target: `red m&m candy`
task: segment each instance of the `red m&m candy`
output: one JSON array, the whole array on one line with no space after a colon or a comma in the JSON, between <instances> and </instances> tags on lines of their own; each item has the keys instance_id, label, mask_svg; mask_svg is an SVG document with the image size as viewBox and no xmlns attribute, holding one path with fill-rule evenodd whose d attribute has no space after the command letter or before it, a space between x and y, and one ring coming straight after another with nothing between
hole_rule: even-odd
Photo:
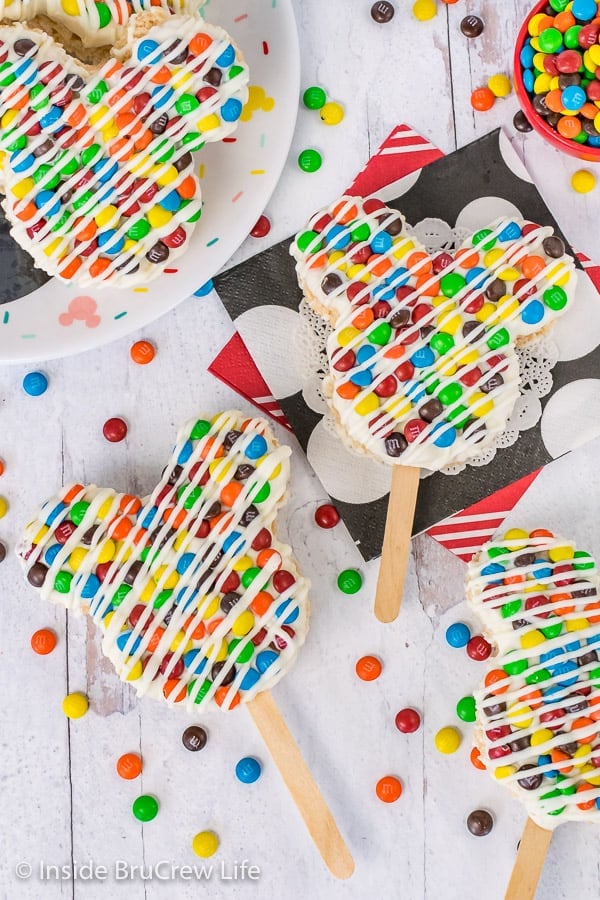
<instances>
[{"instance_id":1,"label":"red m&m candy","mask_svg":"<svg viewBox=\"0 0 600 900\"><path fill-rule=\"evenodd\" d=\"M481 635L474 635L468 642L466 648L467 655L472 659L476 661L484 661L490 656L492 649L491 644Z\"/></svg>"},{"instance_id":2,"label":"red m&m candy","mask_svg":"<svg viewBox=\"0 0 600 900\"><path fill-rule=\"evenodd\" d=\"M335 527L340 520L340 516L336 508L331 504L322 504L316 509L314 517L317 525L322 528L327 529Z\"/></svg>"},{"instance_id":3,"label":"red m&m candy","mask_svg":"<svg viewBox=\"0 0 600 900\"><path fill-rule=\"evenodd\" d=\"M421 717L417 711L412 708L403 708L396 714L395 723L397 729L403 733L413 733L417 731L421 723Z\"/></svg>"}]
</instances>

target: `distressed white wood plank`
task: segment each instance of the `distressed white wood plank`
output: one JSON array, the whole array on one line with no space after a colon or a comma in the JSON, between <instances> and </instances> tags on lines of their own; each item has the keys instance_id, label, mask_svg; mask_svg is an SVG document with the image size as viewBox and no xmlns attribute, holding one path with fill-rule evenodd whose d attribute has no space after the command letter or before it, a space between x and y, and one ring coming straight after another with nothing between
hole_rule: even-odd
<instances>
[{"instance_id":1,"label":"distressed white wood plank","mask_svg":"<svg viewBox=\"0 0 600 900\"><path fill-rule=\"evenodd\" d=\"M514 113L511 104L503 99L498 99L490 111L482 112L475 111L470 104L471 93L476 88L486 86L489 77L498 73L504 73L512 79L513 49L520 26L532 5L531 0L513 0L513 2L483 3L479 0L467 0L447 7L448 13L448 35L450 43L452 67L452 84L457 145L462 146L498 127L510 122ZM478 15L485 23L484 31L478 38L470 39L464 36L459 28L461 19L468 14Z\"/></svg>"}]
</instances>

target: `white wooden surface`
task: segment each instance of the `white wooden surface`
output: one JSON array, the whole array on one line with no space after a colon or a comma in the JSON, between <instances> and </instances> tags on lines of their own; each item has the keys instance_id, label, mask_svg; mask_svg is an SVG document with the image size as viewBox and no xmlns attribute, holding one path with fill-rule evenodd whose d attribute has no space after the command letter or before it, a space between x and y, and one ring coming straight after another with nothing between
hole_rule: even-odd
<instances>
[{"instance_id":1,"label":"white wooden surface","mask_svg":"<svg viewBox=\"0 0 600 900\"><path fill-rule=\"evenodd\" d=\"M9 900L52 898L276 898L418 900L503 897L525 816L516 802L469 763L470 727L460 725L465 741L455 756L440 756L433 747L433 734L445 724L456 724L455 702L474 688L484 669L444 643L445 628L455 620L473 621L462 604L463 565L426 537L414 541L401 618L391 626L381 626L370 613L377 567L363 564L343 528L323 533L311 520L323 491L297 451L291 496L281 523L314 585L311 635L297 665L274 693L356 856L356 872L350 883L336 883L325 870L247 714L199 718L211 736L205 750L192 755L182 747L180 735L189 720L150 701L138 702L103 663L88 624L41 603L23 581L11 553L0 569L0 799L0 896ZM528 1L459 0L427 24L412 20L410 0L396 0L396 16L390 25L378 26L369 19L370 0L295 0L302 51L304 87L318 82L347 107L344 123L327 129L315 114L301 108L288 166L267 211L274 226L267 240L246 242L237 259L291 233L317 206L343 189L397 121L408 121L448 152L512 118L513 100L500 103L487 115L471 112L469 92L496 71L508 71L518 22L527 10ZM42 398L26 397L20 386L26 367L0 368L0 455L7 461L0 491L11 502L0 535L12 551L20 529L41 500L70 478L147 493L159 474L177 425L197 412L239 405L239 398L206 372L206 366L233 330L218 301L193 297L144 332L158 347L157 359L147 368L135 367L128 358L130 338L83 356L44 365L51 387ZM600 498L597 442L549 466L511 517L526 526L544 524L573 537L600 555L600 534L594 529ZM568 825L557 830L540 884L538 900L591 900L600 894L597 829ZM530 139L526 155L542 176L548 197L575 244L600 258L596 223L600 191L583 199L568 190L569 173L580 166ZM222 838L210 881L115 879L115 861L131 866L194 865L191 837L207 827ZM40 880L40 866L90 863L108 868L108 880ZM64 694L75 689L90 694L91 713L70 725L59 710ZM131 816L131 801L141 792L154 793L162 804L157 818L143 827ZM51 657L36 657L28 647L31 633L44 625L56 628L60 643ZM492 810L497 824L489 837L476 839L465 828L466 815L478 806ZM354 676L354 661L366 652L380 655L385 669L379 681L365 685ZM141 781L123 782L114 771L118 755L141 750L145 765ZM400 801L388 807L375 798L374 785L383 774L398 774L405 787ZM362 568L365 588L355 597L342 596L334 586L337 572L350 565ZM243 755L256 755L265 765L257 784L244 787L234 778L234 764ZM245 859L262 870L259 881L221 880L220 865ZM394 728L394 714L407 704L423 712L423 729L409 737ZM131 425L127 442L110 446L100 435L104 420L122 414ZM307 145L320 148L325 158L321 172L310 177L297 171L295 157ZM482 14L487 28L480 40L468 43L457 26L466 13ZM22 861L34 867L30 878L19 880L14 869Z\"/></svg>"}]
</instances>

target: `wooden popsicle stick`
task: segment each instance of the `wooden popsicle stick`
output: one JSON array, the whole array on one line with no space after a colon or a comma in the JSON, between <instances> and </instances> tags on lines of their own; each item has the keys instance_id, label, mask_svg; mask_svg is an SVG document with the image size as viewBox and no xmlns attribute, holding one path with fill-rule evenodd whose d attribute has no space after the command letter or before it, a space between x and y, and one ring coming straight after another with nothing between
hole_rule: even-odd
<instances>
[{"instance_id":1,"label":"wooden popsicle stick","mask_svg":"<svg viewBox=\"0 0 600 900\"><path fill-rule=\"evenodd\" d=\"M505 896L505 900L530 900L534 897L548 848L553 834L551 830L543 829L528 817L522 837L511 877Z\"/></svg>"},{"instance_id":2,"label":"wooden popsicle stick","mask_svg":"<svg viewBox=\"0 0 600 900\"><path fill-rule=\"evenodd\" d=\"M354 860L319 789L314 780L309 769L270 692L265 690L246 705L300 813L315 844L328 868L335 877L345 879L351 876L354 870Z\"/></svg>"},{"instance_id":3,"label":"wooden popsicle stick","mask_svg":"<svg viewBox=\"0 0 600 900\"><path fill-rule=\"evenodd\" d=\"M378 620L385 623L393 622L399 614L410 548L412 530L420 475L420 468L395 465L393 469L392 482L388 505L384 538L375 601L375 614Z\"/></svg>"}]
</instances>

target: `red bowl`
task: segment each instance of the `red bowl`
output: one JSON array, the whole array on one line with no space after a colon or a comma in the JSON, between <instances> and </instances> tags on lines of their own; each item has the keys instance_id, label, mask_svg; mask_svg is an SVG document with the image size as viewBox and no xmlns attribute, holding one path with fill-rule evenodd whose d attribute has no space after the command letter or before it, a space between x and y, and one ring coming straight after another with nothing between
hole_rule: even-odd
<instances>
[{"instance_id":1,"label":"red bowl","mask_svg":"<svg viewBox=\"0 0 600 900\"><path fill-rule=\"evenodd\" d=\"M514 80L517 94L521 108L534 129L553 146L570 155L589 162L600 162L600 147L590 147L565 138L549 125L535 110L523 82L520 55L526 40L529 36L528 27L529 22L533 16L543 11L547 6L547 0L539 0L528 15L519 32L515 48L514 65Z\"/></svg>"}]
</instances>

